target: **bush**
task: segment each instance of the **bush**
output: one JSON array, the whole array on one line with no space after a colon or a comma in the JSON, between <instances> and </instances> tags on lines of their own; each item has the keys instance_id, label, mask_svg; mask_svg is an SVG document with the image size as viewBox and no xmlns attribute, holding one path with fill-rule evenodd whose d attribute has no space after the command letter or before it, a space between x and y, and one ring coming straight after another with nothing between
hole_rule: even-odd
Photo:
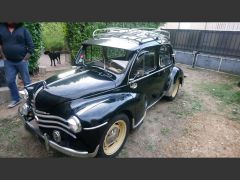
<instances>
[{"instance_id":1,"label":"bush","mask_svg":"<svg viewBox=\"0 0 240 180\"><path fill-rule=\"evenodd\" d=\"M87 39L92 36L92 32L96 29L98 28L98 24L90 23L67 23L66 26L66 38L69 50L70 50L71 57L72 61L75 57L80 47L81 43Z\"/></svg>"},{"instance_id":2,"label":"bush","mask_svg":"<svg viewBox=\"0 0 240 180\"><path fill-rule=\"evenodd\" d=\"M64 23L42 23L42 32L43 42L45 50L56 51L61 51L66 49L65 36L65 28L66 24Z\"/></svg>"},{"instance_id":3,"label":"bush","mask_svg":"<svg viewBox=\"0 0 240 180\"><path fill-rule=\"evenodd\" d=\"M39 23L24 23L24 26L28 29L32 36L33 41L35 48L34 46L34 51L30 58L29 70L30 74L33 74L38 71L38 60L41 54L42 46L43 45L42 40L42 31L41 24Z\"/></svg>"}]
</instances>

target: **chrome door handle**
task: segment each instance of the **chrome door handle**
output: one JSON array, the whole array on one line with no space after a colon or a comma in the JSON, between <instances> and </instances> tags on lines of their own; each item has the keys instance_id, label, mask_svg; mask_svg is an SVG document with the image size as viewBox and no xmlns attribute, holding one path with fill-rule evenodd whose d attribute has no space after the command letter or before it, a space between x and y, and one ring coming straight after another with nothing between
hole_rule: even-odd
<instances>
[{"instance_id":1,"label":"chrome door handle","mask_svg":"<svg viewBox=\"0 0 240 180\"><path fill-rule=\"evenodd\" d=\"M135 89L137 88L137 83L131 83L130 86L130 88Z\"/></svg>"}]
</instances>

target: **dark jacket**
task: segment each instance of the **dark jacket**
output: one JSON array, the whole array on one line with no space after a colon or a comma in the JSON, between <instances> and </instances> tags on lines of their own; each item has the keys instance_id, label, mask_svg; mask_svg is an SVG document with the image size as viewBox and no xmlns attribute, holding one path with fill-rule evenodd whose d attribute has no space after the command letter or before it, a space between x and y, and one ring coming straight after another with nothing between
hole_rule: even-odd
<instances>
[{"instance_id":1,"label":"dark jacket","mask_svg":"<svg viewBox=\"0 0 240 180\"><path fill-rule=\"evenodd\" d=\"M18 23L15 28L15 30L11 33L8 29L7 25L4 23L2 24L0 24L0 45L2 46L3 52L7 59L14 62L20 62L25 56L28 53L32 54L34 50L34 46L31 35L27 29L23 27L21 23Z\"/></svg>"}]
</instances>

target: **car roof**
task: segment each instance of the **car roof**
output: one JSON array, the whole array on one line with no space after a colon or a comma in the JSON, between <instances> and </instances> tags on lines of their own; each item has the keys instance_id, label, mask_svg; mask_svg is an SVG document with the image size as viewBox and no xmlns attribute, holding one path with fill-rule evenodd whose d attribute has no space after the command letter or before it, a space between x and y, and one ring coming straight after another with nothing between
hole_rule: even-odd
<instances>
[{"instance_id":1,"label":"car roof","mask_svg":"<svg viewBox=\"0 0 240 180\"><path fill-rule=\"evenodd\" d=\"M166 31L161 30L157 29L146 28L142 29L136 28L131 29L125 28L107 28L103 29L98 29L93 32L93 38L86 41L82 44L89 44L105 46L110 47L119 48L133 51L139 49L143 47L156 45L170 43L170 34Z\"/></svg>"},{"instance_id":2,"label":"car roof","mask_svg":"<svg viewBox=\"0 0 240 180\"><path fill-rule=\"evenodd\" d=\"M94 39L90 39L84 42L83 44L88 44L104 46L117 48L129 50L133 50L138 49L139 45L137 42L129 40L118 38L110 37L112 38L106 38Z\"/></svg>"}]
</instances>

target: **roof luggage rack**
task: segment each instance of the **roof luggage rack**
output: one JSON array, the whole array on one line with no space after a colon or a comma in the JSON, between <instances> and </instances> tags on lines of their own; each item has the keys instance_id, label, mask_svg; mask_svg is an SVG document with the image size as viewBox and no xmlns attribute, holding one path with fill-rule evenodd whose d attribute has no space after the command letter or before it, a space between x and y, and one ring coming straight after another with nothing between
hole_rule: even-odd
<instances>
[{"instance_id":1,"label":"roof luggage rack","mask_svg":"<svg viewBox=\"0 0 240 180\"><path fill-rule=\"evenodd\" d=\"M125 28L114 27L110 28L96 29L93 33L93 38L109 38L111 37L122 38L130 40L136 41L140 44L150 41L157 40L161 41L161 43L170 41L170 33L167 31L161 29L149 28Z\"/></svg>"}]
</instances>

